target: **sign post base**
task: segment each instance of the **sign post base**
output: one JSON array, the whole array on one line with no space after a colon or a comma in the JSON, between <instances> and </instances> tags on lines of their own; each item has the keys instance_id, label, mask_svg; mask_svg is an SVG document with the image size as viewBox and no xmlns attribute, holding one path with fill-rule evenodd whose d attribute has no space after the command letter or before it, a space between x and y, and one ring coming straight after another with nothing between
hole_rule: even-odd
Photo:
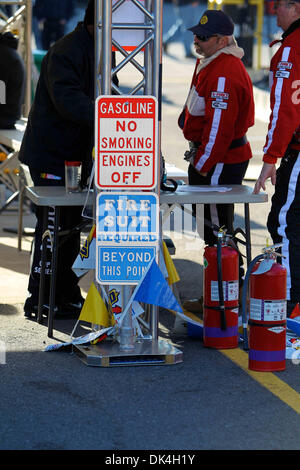
<instances>
[{"instance_id":1,"label":"sign post base","mask_svg":"<svg viewBox=\"0 0 300 470\"><path fill-rule=\"evenodd\" d=\"M163 340L159 339L155 341L151 339L138 339L134 344L133 348L127 351L122 350L118 342L110 342L91 345L74 345L74 351L83 362L88 366L103 367L126 366L155 365L169 365L183 362L183 353L171 344Z\"/></svg>"}]
</instances>

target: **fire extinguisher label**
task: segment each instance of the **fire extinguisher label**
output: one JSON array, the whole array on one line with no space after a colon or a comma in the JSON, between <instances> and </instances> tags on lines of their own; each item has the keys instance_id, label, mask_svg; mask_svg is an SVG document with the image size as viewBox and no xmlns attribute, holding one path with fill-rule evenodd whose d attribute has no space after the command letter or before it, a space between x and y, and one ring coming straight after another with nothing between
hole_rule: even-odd
<instances>
[{"instance_id":1,"label":"fire extinguisher label","mask_svg":"<svg viewBox=\"0 0 300 470\"><path fill-rule=\"evenodd\" d=\"M263 321L276 321L285 320L286 316L286 300L269 300L250 298L250 318L254 320Z\"/></svg>"},{"instance_id":2,"label":"fire extinguisher label","mask_svg":"<svg viewBox=\"0 0 300 470\"><path fill-rule=\"evenodd\" d=\"M273 328L268 328L268 331L270 331L274 333L279 334L285 331L286 329L283 327L271 327Z\"/></svg>"},{"instance_id":3,"label":"fire extinguisher label","mask_svg":"<svg viewBox=\"0 0 300 470\"><path fill-rule=\"evenodd\" d=\"M223 281L223 289L224 301L230 301L237 300L239 295L239 284L238 280L234 281ZM218 281L211 281L211 301L219 301Z\"/></svg>"}]
</instances>

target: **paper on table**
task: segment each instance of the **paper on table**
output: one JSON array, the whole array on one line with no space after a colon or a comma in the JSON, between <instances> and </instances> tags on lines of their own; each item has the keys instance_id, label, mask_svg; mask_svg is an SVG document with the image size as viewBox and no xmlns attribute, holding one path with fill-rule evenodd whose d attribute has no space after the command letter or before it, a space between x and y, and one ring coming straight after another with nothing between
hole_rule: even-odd
<instances>
[{"instance_id":1,"label":"paper on table","mask_svg":"<svg viewBox=\"0 0 300 470\"><path fill-rule=\"evenodd\" d=\"M219 186L204 186L184 185L178 185L177 190L177 191L184 192L194 192L192 191L199 192L210 192L214 191L221 192L226 192L232 190L232 188Z\"/></svg>"}]
</instances>

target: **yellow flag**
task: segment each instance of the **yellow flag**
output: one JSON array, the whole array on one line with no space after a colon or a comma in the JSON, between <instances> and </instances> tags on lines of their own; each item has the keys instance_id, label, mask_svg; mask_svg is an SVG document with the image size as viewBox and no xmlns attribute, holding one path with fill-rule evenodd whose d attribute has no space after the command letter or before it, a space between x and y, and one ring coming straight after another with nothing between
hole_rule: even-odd
<instances>
[{"instance_id":1,"label":"yellow flag","mask_svg":"<svg viewBox=\"0 0 300 470\"><path fill-rule=\"evenodd\" d=\"M114 318L111 318L106 307L104 302L99 293L94 283L92 283L86 298L79 317L79 320L84 321L95 324L105 327L113 326L115 322Z\"/></svg>"},{"instance_id":2,"label":"yellow flag","mask_svg":"<svg viewBox=\"0 0 300 470\"><path fill-rule=\"evenodd\" d=\"M179 281L180 279L175 266L167 248L166 244L163 240L163 251L164 259L166 266L168 274L168 281L169 285Z\"/></svg>"}]
</instances>

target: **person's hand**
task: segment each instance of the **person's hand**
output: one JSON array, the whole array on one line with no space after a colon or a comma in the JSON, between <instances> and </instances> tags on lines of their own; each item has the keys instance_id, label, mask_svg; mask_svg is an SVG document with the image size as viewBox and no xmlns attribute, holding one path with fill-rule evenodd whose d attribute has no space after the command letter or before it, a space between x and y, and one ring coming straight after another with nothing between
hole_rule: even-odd
<instances>
[{"instance_id":1,"label":"person's hand","mask_svg":"<svg viewBox=\"0 0 300 470\"><path fill-rule=\"evenodd\" d=\"M254 187L253 193L257 195L260 191L260 189L266 190L265 183L268 178L271 178L271 182L274 186L276 183L276 168L275 164L272 164L264 162L261 172L258 178Z\"/></svg>"}]
</instances>

